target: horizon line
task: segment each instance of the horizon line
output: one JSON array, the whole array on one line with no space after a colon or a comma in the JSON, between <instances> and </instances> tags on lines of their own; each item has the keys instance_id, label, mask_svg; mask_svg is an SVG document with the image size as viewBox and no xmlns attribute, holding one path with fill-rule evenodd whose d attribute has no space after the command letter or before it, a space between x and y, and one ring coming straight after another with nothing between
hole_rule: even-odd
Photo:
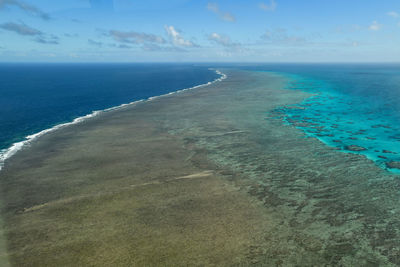
<instances>
[{"instance_id":1,"label":"horizon line","mask_svg":"<svg viewBox=\"0 0 400 267\"><path fill-rule=\"evenodd\" d=\"M307 62L297 61L289 62L291 61L279 62L249 62L229 61L223 62L189 61L185 62L175 61L140 61L136 62L114 61L62 61L58 62L52 61L3 61L5 62L0 61L0 64L241 64L245 65L254 64L350 64L400 64L400 61L364 61L359 62L355 61L341 62L340 61L334 62L336 61L328 62L330 61L322 62Z\"/></svg>"}]
</instances>

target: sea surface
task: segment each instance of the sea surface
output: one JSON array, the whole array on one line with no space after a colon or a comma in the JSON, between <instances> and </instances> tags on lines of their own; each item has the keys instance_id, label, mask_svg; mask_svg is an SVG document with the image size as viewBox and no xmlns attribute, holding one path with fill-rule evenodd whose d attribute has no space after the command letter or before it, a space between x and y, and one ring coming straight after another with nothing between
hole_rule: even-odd
<instances>
[{"instance_id":1,"label":"sea surface","mask_svg":"<svg viewBox=\"0 0 400 267\"><path fill-rule=\"evenodd\" d=\"M0 159L4 159L9 148L46 129L87 116L91 116L94 112L145 99L208 83L218 79L220 75L205 65L181 64L0 64L0 152ZM280 107L275 111L283 114L283 120L287 123L293 125L305 133L307 137L313 137L342 152L362 154L381 167L390 171L400 173L400 65L390 64L300 64L240 65L236 64L220 65L214 67L231 67L255 71L267 71L277 73L288 77L287 89L308 91L314 95L298 105Z\"/></svg>"},{"instance_id":2,"label":"sea surface","mask_svg":"<svg viewBox=\"0 0 400 267\"><path fill-rule=\"evenodd\" d=\"M327 145L346 153L357 153L365 156L381 167L393 172L400 173L400 65L388 64L305 64L277 64L260 66L246 67L251 70L279 72L288 77L290 81L287 85L287 89L300 90L312 93L312 97L297 105L281 107L277 111L282 113L286 122L305 132L307 137L315 137Z\"/></svg>"},{"instance_id":3,"label":"sea surface","mask_svg":"<svg viewBox=\"0 0 400 267\"><path fill-rule=\"evenodd\" d=\"M215 71L203 66L196 66L192 64L0 64L0 161L14 153L28 137L61 124L69 123L83 116L90 117L94 112L153 97L211 82L220 77Z\"/></svg>"}]
</instances>

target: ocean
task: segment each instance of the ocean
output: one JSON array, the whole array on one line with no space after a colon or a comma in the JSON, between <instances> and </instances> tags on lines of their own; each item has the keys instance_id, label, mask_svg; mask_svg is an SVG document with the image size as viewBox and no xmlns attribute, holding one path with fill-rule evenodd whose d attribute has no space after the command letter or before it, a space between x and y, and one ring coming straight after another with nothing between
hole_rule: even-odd
<instances>
[{"instance_id":1,"label":"ocean","mask_svg":"<svg viewBox=\"0 0 400 267\"><path fill-rule=\"evenodd\" d=\"M8 157L22 146L24 140L30 139L40 132L65 124L92 116L98 111L149 98L208 83L218 79L220 75L205 65L181 64L0 64L0 71L0 134L0 161ZM287 89L308 91L314 95L298 105L279 107L276 111L282 113L284 122L292 125L304 132L307 137L316 138L327 145L345 153L354 153L364 155L380 167L392 172L400 173L400 104L400 65L391 64L289 64L249 65L221 64L217 67L232 67L255 71L267 71L277 73L288 77Z\"/></svg>"},{"instance_id":2,"label":"ocean","mask_svg":"<svg viewBox=\"0 0 400 267\"><path fill-rule=\"evenodd\" d=\"M284 115L284 121L303 131L307 137L316 138L327 145L345 153L354 153L364 155L380 167L399 174L400 172L400 65L388 64L290 64L251 67L248 69L279 72L288 77L290 81L287 85L287 89L300 90L312 93L313 97L309 98L302 103L291 106L281 107L276 110Z\"/></svg>"},{"instance_id":3,"label":"ocean","mask_svg":"<svg viewBox=\"0 0 400 267\"><path fill-rule=\"evenodd\" d=\"M204 66L196 66L192 64L0 64L0 170L4 160L13 154L22 146L24 141L32 139L39 133L50 129L95 115L99 111L165 94L212 82L222 76Z\"/></svg>"}]
</instances>

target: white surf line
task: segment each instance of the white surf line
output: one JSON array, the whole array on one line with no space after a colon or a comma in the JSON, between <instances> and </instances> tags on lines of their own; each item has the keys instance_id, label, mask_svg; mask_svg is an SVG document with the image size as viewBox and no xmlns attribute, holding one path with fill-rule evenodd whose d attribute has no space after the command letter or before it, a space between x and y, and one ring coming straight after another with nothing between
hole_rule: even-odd
<instances>
[{"instance_id":1,"label":"white surf line","mask_svg":"<svg viewBox=\"0 0 400 267\"><path fill-rule=\"evenodd\" d=\"M141 102L154 100L154 99L167 96L186 91L191 90L210 85L214 83L219 82L227 78L227 75L216 69L211 68L208 70L214 70L220 77L211 82L176 91L165 94L158 96L150 97L147 99L143 99L113 107L102 110L94 111L92 113L76 118L71 122L64 123L56 125L50 128L46 129L34 134L26 136L23 141L17 142L13 144L8 148L0 150L0 172L4 167L6 160L7 160L13 156L20 150L28 145L38 138L46 134L68 126L80 123L86 120L94 117L102 113L120 109L129 106L137 104Z\"/></svg>"}]
</instances>

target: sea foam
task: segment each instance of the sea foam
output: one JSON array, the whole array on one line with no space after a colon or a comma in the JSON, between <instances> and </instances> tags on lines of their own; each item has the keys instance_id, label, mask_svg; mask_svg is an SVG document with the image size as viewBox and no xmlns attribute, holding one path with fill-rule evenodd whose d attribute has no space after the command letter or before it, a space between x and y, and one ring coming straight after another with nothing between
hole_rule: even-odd
<instances>
[{"instance_id":1,"label":"sea foam","mask_svg":"<svg viewBox=\"0 0 400 267\"><path fill-rule=\"evenodd\" d=\"M100 114L111 111L120 109L125 107L130 106L146 101L150 101L158 98L180 93L191 90L210 85L217 82L221 81L227 78L227 75L218 70L210 68L209 70L215 71L220 77L211 82L176 91L161 95L135 101L128 103L123 104L113 107L102 110L93 111L92 113L76 118L73 121L56 125L50 128L46 129L34 134L26 136L22 141L14 143L8 148L0 150L0 171L2 170L6 161L13 156L20 150L25 147L26 147L38 138L46 134L60 129L72 125L77 124L89 119L97 116Z\"/></svg>"}]
</instances>

